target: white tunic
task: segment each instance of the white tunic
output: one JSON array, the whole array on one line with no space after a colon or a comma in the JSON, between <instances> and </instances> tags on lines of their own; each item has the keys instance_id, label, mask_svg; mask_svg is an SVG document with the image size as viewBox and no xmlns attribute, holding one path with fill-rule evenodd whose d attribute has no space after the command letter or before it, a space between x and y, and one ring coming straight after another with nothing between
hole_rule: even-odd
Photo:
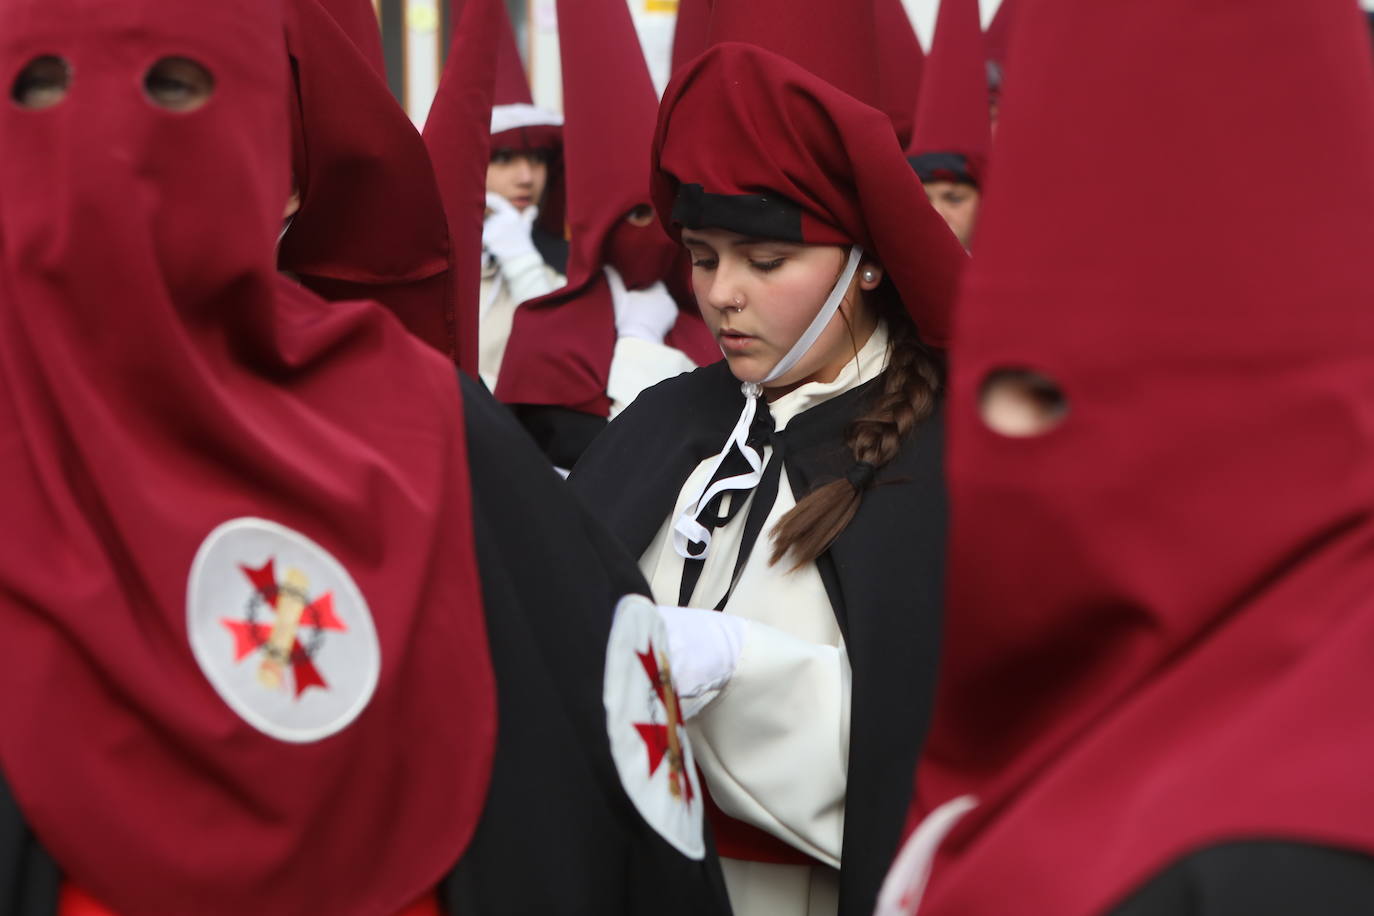
<instances>
[{"instance_id":1,"label":"white tunic","mask_svg":"<svg viewBox=\"0 0 1374 916\"><path fill-rule=\"evenodd\" d=\"M510 335L517 308L524 302L547 294L566 285L566 279L546 263L536 251L499 264L484 253L480 295L479 373L489 389L494 390Z\"/></svg>"},{"instance_id":2,"label":"white tunic","mask_svg":"<svg viewBox=\"0 0 1374 916\"><path fill-rule=\"evenodd\" d=\"M760 828L832 867L840 867L849 736L850 670L839 627L815 563L791 572L787 559L770 566L771 539L761 539L750 556L725 610L750 621L734 677L711 703L688 725L694 748L714 800L725 813ZM809 867L726 861L726 877L736 915L832 912L838 905L833 874ZM887 365L889 336L881 325L833 382L806 384L768 404L779 431L801 413L877 377ZM659 603L678 604L683 561L672 547L671 524L710 471L710 459L698 466L683 485L673 511L639 561ZM710 551L690 603L694 607L713 608L728 589L741 545L748 503L729 523L713 531ZM784 467L775 502L764 526L767 533L795 503Z\"/></svg>"}]
</instances>

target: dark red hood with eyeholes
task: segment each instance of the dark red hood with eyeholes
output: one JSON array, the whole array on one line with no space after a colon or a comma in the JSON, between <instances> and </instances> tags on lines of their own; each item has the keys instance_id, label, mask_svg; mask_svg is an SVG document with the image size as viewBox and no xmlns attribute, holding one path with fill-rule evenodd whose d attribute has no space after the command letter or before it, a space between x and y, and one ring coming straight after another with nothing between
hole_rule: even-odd
<instances>
[{"instance_id":1,"label":"dark red hood with eyeholes","mask_svg":"<svg viewBox=\"0 0 1374 916\"><path fill-rule=\"evenodd\" d=\"M302 203L280 244L279 267L299 277L309 289L331 300L376 299L392 310L413 334L452 358L458 354L457 291L449 273L451 254L448 223L424 142L364 53L317 0L284 0L286 41L296 83L291 98L293 141L290 160Z\"/></svg>"},{"instance_id":2,"label":"dark red hood with eyeholes","mask_svg":"<svg viewBox=\"0 0 1374 916\"><path fill-rule=\"evenodd\" d=\"M494 745L495 709L474 552L461 402L452 364L413 339L374 303L326 303L277 274L273 249L289 187L288 71L278 1L8 0L0 5L0 70L8 85L35 56L60 55L74 73L65 100L43 111L0 105L0 473L5 511L0 560L0 764L27 821L68 878L121 914L393 914L433 888L464 851L481 813ZM247 542L195 569L211 534L236 519L259 534L280 525L312 541L311 583L340 568L358 589L307 595L284 568L258 567ZM282 627L290 595L302 627L317 633L282 655L294 692L247 679L254 693L225 693L209 672L266 664L268 649L251 620ZM201 109L177 113L153 105L140 86L151 64L168 55L193 59L212 73L216 90ZM362 675L342 661L367 641L370 616L380 660L374 686L328 729L271 736ZM266 710L253 721L229 706L228 695Z\"/></svg>"},{"instance_id":3,"label":"dark red hood with eyeholes","mask_svg":"<svg viewBox=\"0 0 1374 916\"><path fill-rule=\"evenodd\" d=\"M623 0L560 0L560 40L565 114L564 147L567 187L567 219L571 246L566 287L517 310L495 395L508 403L564 406L605 416L609 409L606 388L616 337L613 307L603 267L609 264L620 273L628 289L644 289L669 276L682 252L647 211L648 225L634 226L625 219L635 208L650 208L648 162L657 98L633 23ZM719 352L695 309L684 312L677 330L713 361Z\"/></svg>"},{"instance_id":4,"label":"dark red hood with eyeholes","mask_svg":"<svg viewBox=\"0 0 1374 916\"><path fill-rule=\"evenodd\" d=\"M940 687L912 821L966 793L980 801L943 843L920 916L1000 913L1011 899L1026 916L1103 914L1171 861L1208 845L1255 838L1325 844L1374 855L1374 723L1369 704L1374 685L1374 297L1374 71L1355 5L1343 0L1255 0L1242 4L1165 0L1025 0L1018 8L1006 100L979 249L960 298L949 410L952 537ZM1003 438L980 420L978 393L991 372L1026 367L1056 381L1069 407L1060 426L1038 438ZM1302 194L1280 193L1274 181L1299 157L1312 165ZM1180 174L1207 175L1204 219L1176 182ZM1071 186L1044 179L1074 162Z\"/></svg>"},{"instance_id":5,"label":"dark red hood with eyeholes","mask_svg":"<svg viewBox=\"0 0 1374 916\"><path fill-rule=\"evenodd\" d=\"M664 95L654 147L653 197L666 229L676 237L684 224L736 228L719 221L736 217L757 225L752 234L818 244L860 245L885 267L927 345L943 346L948 342L952 305L960 272L968 257L929 202L899 147L889 117L780 56L751 45L731 42L713 47L673 81Z\"/></svg>"}]
</instances>

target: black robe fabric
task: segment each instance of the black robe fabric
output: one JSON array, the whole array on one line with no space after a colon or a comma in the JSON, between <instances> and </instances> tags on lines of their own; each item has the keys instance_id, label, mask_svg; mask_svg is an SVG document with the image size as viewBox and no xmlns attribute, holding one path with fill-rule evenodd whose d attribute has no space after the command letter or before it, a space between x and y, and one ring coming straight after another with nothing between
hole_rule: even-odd
<instances>
[{"instance_id":1,"label":"black robe fabric","mask_svg":"<svg viewBox=\"0 0 1374 916\"><path fill-rule=\"evenodd\" d=\"M943 437L942 409L916 428L864 497L854 520L817 564L846 641L853 674L850 749L841 874L841 915L870 916L884 875L898 847L911 792L915 761L929 723L939 645L947 511L942 465ZM698 464L720 451L745 405L739 384L724 361L659 384L645 392L615 420L575 466L570 482L592 511L636 557L643 554L673 509L683 484ZM789 481L797 498L844 474L855 462L844 442L848 424L866 409L876 385L870 382L794 417L779 435Z\"/></svg>"},{"instance_id":2,"label":"black robe fabric","mask_svg":"<svg viewBox=\"0 0 1374 916\"><path fill-rule=\"evenodd\" d=\"M25 822L6 781L0 775L0 916L52 916L56 912L60 873L56 864L43 848Z\"/></svg>"},{"instance_id":3,"label":"black robe fabric","mask_svg":"<svg viewBox=\"0 0 1374 916\"><path fill-rule=\"evenodd\" d=\"M567 239L553 234L537 223L531 229L531 240L546 264L560 274L566 276L570 250L570 244Z\"/></svg>"},{"instance_id":4,"label":"black robe fabric","mask_svg":"<svg viewBox=\"0 0 1374 916\"><path fill-rule=\"evenodd\" d=\"M463 382L478 554L491 654L497 680L499 723L497 754L486 807L473 842L443 889L448 912L456 914L728 914L724 885L713 851L702 863L685 858L642 820L623 789L611 757L602 694L605 652L615 605L627 593L649 594L635 563L584 510L504 407L466 378Z\"/></svg>"},{"instance_id":5,"label":"black robe fabric","mask_svg":"<svg viewBox=\"0 0 1374 916\"><path fill-rule=\"evenodd\" d=\"M1328 847L1273 840L1258 840L1213 846L1187 856L1167 867L1111 912L1110 916L1366 916L1374 912L1374 858L1358 853Z\"/></svg>"},{"instance_id":6,"label":"black robe fabric","mask_svg":"<svg viewBox=\"0 0 1374 916\"><path fill-rule=\"evenodd\" d=\"M446 912L476 916L516 914L729 916L728 901L708 833L706 860L689 860L666 842L639 815L621 785L611 754L602 698L605 652L615 605L627 593L649 593L634 562L600 525L591 519L506 410L472 380L461 379L474 501L475 536L490 650L497 682L498 736L492 779L483 813L470 846L438 890ZM0 916L54 916L60 882L59 869L41 848L0 777Z\"/></svg>"},{"instance_id":7,"label":"black robe fabric","mask_svg":"<svg viewBox=\"0 0 1374 916\"><path fill-rule=\"evenodd\" d=\"M606 429L608 422L604 417L554 405L508 405L521 424L546 456L556 467L567 469L573 467L598 436Z\"/></svg>"}]
</instances>

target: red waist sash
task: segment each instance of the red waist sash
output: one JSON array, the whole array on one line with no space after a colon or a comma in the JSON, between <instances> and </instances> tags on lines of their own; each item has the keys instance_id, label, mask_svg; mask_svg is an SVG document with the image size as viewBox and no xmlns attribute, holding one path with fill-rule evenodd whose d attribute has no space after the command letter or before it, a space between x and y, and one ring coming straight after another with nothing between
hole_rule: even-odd
<instances>
[{"instance_id":1,"label":"red waist sash","mask_svg":"<svg viewBox=\"0 0 1374 916\"><path fill-rule=\"evenodd\" d=\"M64 882L59 899L56 916L117 916L113 911L70 882ZM443 916L435 894L428 894L401 912L397 916Z\"/></svg>"},{"instance_id":2,"label":"red waist sash","mask_svg":"<svg viewBox=\"0 0 1374 916\"><path fill-rule=\"evenodd\" d=\"M705 811L713 832L718 853L721 857L747 861L774 864L819 866L824 864L765 831L725 814L715 803L708 791L703 792ZM704 777L700 782L705 787Z\"/></svg>"}]
</instances>

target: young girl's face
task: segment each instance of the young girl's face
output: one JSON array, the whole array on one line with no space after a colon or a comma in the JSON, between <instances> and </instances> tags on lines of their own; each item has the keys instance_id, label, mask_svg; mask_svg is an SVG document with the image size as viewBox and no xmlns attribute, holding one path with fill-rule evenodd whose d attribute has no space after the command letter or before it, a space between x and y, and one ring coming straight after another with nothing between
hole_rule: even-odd
<instances>
[{"instance_id":1,"label":"young girl's face","mask_svg":"<svg viewBox=\"0 0 1374 916\"><path fill-rule=\"evenodd\" d=\"M846 265L846 248L753 238L723 229L684 230L681 238L691 254L693 288L700 311L718 341L734 375L744 382L761 382L783 358L817 315ZM831 381L872 333L875 321L860 292L861 286L870 288L877 283L861 280L862 270L853 277L842 304L813 347L790 372L768 384L770 389L788 389L808 381Z\"/></svg>"}]
</instances>

